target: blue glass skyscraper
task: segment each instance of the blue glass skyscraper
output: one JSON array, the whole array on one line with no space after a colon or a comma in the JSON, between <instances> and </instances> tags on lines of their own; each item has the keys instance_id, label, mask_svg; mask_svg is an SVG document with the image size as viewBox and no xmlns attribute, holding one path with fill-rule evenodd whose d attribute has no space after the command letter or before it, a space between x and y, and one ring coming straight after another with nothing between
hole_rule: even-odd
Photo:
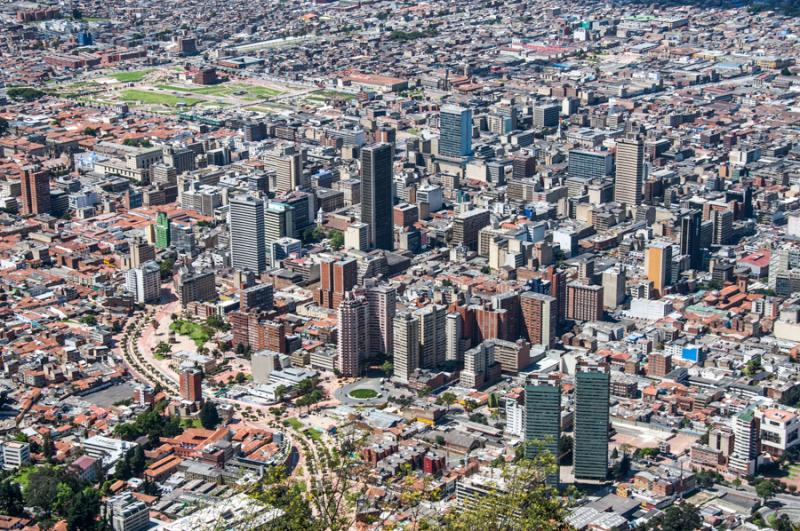
<instances>
[{"instance_id":1,"label":"blue glass skyscraper","mask_svg":"<svg viewBox=\"0 0 800 531\"><path fill-rule=\"evenodd\" d=\"M472 153L471 141L472 137L472 110L454 105L444 105L440 111L440 129L439 152L440 155L451 157L459 157L470 156Z\"/></svg>"}]
</instances>

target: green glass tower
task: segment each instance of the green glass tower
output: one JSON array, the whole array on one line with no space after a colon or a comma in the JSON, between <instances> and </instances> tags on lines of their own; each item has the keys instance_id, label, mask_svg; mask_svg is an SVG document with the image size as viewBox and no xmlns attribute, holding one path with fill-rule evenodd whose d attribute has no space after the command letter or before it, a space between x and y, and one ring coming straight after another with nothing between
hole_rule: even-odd
<instances>
[{"instance_id":1,"label":"green glass tower","mask_svg":"<svg viewBox=\"0 0 800 531\"><path fill-rule=\"evenodd\" d=\"M156 247L159 249L164 249L169 247L171 239L170 238L171 225L167 214L163 212L159 212L156 219L155 231L156 239Z\"/></svg>"},{"instance_id":2,"label":"green glass tower","mask_svg":"<svg viewBox=\"0 0 800 531\"><path fill-rule=\"evenodd\" d=\"M525 449L526 457L534 458L540 449L551 451L558 464L561 417L561 393L559 379L543 377L530 380L525 387L525 442L532 441ZM553 485L559 484L559 474L557 469L554 474L548 475L547 482Z\"/></svg>"},{"instance_id":3,"label":"green glass tower","mask_svg":"<svg viewBox=\"0 0 800 531\"><path fill-rule=\"evenodd\" d=\"M607 478L608 466L608 438L610 377L604 365L579 365L576 374L574 438L574 476L579 479L587 479L603 481Z\"/></svg>"}]
</instances>

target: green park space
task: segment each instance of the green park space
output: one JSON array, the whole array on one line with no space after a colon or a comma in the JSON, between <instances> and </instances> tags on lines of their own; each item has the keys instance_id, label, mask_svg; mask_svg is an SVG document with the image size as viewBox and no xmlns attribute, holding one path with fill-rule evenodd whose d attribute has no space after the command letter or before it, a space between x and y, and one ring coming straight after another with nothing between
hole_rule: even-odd
<instances>
[{"instance_id":1,"label":"green park space","mask_svg":"<svg viewBox=\"0 0 800 531\"><path fill-rule=\"evenodd\" d=\"M157 89L189 94L196 94L214 96L237 96L247 100L257 100L270 98L284 93L279 90L266 87L237 83L223 83L223 84L204 86L184 86L165 84L156 85Z\"/></svg>"},{"instance_id":2,"label":"green park space","mask_svg":"<svg viewBox=\"0 0 800 531\"><path fill-rule=\"evenodd\" d=\"M133 89L123 90L120 96L123 102L138 103L150 105L162 105L170 107L176 107L180 104L187 106L193 106L202 101L196 98L173 96L175 95Z\"/></svg>"},{"instance_id":3,"label":"green park space","mask_svg":"<svg viewBox=\"0 0 800 531\"><path fill-rule=\"evenodd\" d=\"M297 418L291 417L293 418L287 418L285 421L286 424L299 431L303 429L303 425Z\"/></svg>"},{"instance_id":4,"label":"green park space","mask_svg":"<svg viewBox=\"0 0 800 531\"><path fill-rule=\"evenodd\" d=\"M127 83L140 81L146 77L149 73L153 71L152 69L143 69L145 70L132 71L128 71L116 72L110 76L118 81Z\"/></svg>"},{"instance_id":5,"label":"green park space","mask_svg":"<svg viewBox=\"0 0 800 531\"><path fill-rule=\"evenodd\" d=\"M194 341L198 348L200 348L213 337L214 331L211 327L203 323L196 323L191 321L178 319L170 324L170 330L176 333L190 338Z\"/></svg>"},{"instance_id":6,"label":"green park space","mask_svg":"<svg viewBox=\"0 0 800 531\"><path fill-rule=\"evenodd\" d=\"M377 392L371 389L355 389L349 393L349 396L356 399L365 400L375 398L379 395Z\"/></svg>"}]
</instances>

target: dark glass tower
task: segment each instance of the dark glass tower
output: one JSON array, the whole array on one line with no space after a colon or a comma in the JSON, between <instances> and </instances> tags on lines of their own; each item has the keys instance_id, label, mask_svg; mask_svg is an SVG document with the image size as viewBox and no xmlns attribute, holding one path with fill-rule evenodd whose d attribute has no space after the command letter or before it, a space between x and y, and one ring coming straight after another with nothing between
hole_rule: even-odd
<instances>
[{"instance_id":1,"label":"dark glass tower","mask_svg":"<svg viewBox=\"0 0 800 531\"><path fill-rule=\"evenodd\" d=\"M574 474L577 479L606 480L608 469L608 433L609 411L609 393L610 377L604 366L593 366L581 365L577 368L576 379L575 403L574 454Z\"/></svg>"},{"instance_id":2,"label":"dark glass tower","mask_svg":"<svg viewBox=\"0 0 800 531\"><path fill-rule=\"evenodd\" d=\"M530 442L525 449L526 457L533 458L542 449L550 451L558 464L559 450L561 410L561 397L559 380L541 377L531 380L525 387L525 441ZM549 484L557 485L559 481L559 474L557 469L554 474L549 474L547 480Z\"/></svg>"},{"instance_id":3,"label":"dark glass tower","mask_svg":"<svg viewBox=\"0 0 800 531\"><path fill-rule=\"evenodd\" d=\"M393 194L392 190L393 180L393 155L391 145L384 143L364 147L361 152L362 189L361 194L361 221L369 225L369 233L370 247L388 250L393 250L393 229L392 218Z\"/></svg>"}]
</instances>

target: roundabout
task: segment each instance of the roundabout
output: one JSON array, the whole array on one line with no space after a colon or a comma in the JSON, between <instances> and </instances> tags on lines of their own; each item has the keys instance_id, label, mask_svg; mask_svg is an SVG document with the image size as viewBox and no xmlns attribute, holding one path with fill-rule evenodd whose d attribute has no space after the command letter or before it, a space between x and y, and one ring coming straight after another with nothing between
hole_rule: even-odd
<instances>
[{"instance_id":1,"label":"roundabout","mask_svg":"<svg viewBox=\"0 0 800 531\"><path fill-rule=\"evenodd\" d=\"M382 389L381 379L377 378L366 378L341 387L334 392L335 396L341 403L352 406L375 405L384 404L387 400L387 392Z\"/></svg>"}]
</instances>

